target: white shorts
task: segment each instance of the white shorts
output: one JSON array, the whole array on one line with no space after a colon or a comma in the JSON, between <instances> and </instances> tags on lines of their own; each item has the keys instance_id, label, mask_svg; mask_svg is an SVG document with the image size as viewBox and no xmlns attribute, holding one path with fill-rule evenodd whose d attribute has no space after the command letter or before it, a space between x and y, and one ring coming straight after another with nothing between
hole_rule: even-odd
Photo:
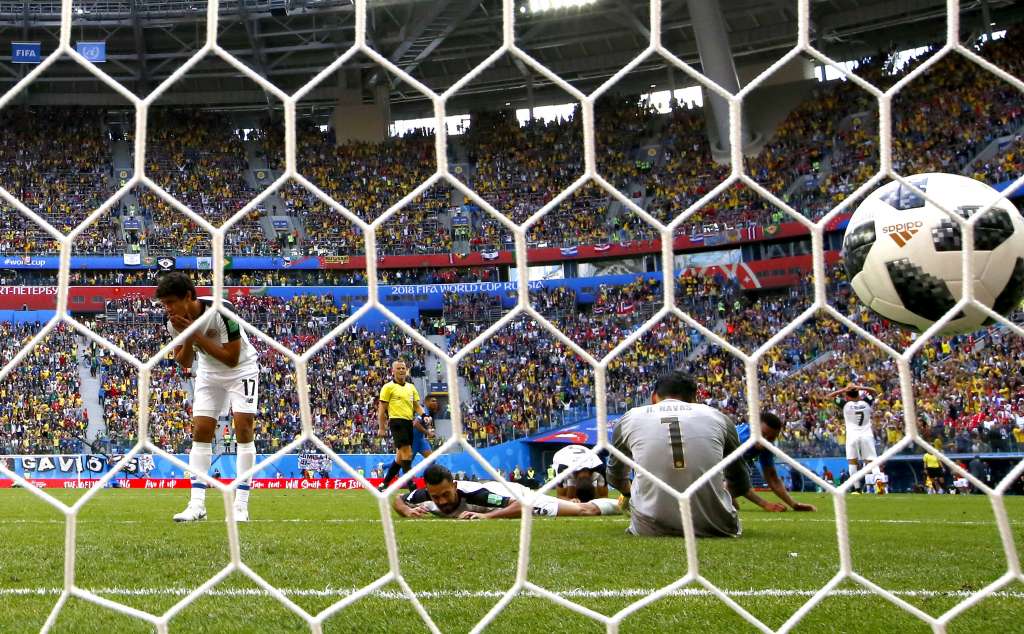
<instances>
[{"instance_id":1,"label":"white shorts","mask_svg":"<svg viewBox=\"0 0 1024 634\"><path fill-rule=\"evenodd\" d=\"M221 378L203 373L195 378L193 416L216 418L227 413L229 408L235 414L244 413L257 414L259 386L259 372L254 372L238 376Z\"/></svg>"},{"instance_id":2,"label":"white shorts","mask_svg":"<svg viewBox=\"0 0 1024 634\"><path fill-rule=\"evenodd\" d=\"M858 435L860 436L848 437L846 441L846 456L848 460L857 460L867 462L877 457L875 442L873 435Z\"/></svg>"},{"instance_id":3,"label":"white shorts","mask_svg":"<svg viewBox=\"0 0 1024 634\"><path fill-rule=\"evenodd\" d=\"M533 515L538 516L553 517L558 515L559 500L555 497L547 495L535 495L534 491L525 486L510 482L506 486L516 495L524 501L530 500L533 505Z\"/></svg>"}]
</instances>

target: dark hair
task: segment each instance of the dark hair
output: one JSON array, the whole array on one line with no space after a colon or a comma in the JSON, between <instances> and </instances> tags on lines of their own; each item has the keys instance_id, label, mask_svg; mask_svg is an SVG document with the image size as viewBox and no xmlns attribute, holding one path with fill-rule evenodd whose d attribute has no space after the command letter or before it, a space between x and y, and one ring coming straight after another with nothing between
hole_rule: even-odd
<instances>
[{"instance_id":1,"label":"dark hair","mask_svg":"<svg viewBox=\"0 0 1024 634\"><path fill-rule=\"evenodd\" d=\"M847 399L855 399L859 398L860 394L860 390L856 388L850 388L845 392Z\"/></svg>"},{"instance_id":2,"label":"dark hair","mask_svg":"<svg viewBox=\"0 0 1024 634\"><path fill-rule=\"evenodd\" d=\"M582 481L578 481L576 484L576 496L579 501L584 503L589 502L595 498L595 488L591 480L589 479Z\"/></svg>"},{"instance_id":3,"label":"dark hair","mask_svg":"<svg viewBox=\"0 0 1024 634\"><path fill-rule=\"evenodd\" d=\"M658 379L655 385L654 392L661 398L677 398L683 401L692 402L696 395L697 387L695 379L689 374L676 370L663 375Z\"/></svg>"},{"instance_id":4,"label":"dark hair","mask_svg":"<svg viewBox=\"0 0 1024 634\"><path fill-rule=\"evenodd\" d=\"M437 485L446 481L453 482L454 480L450 471L442 465L434 463L428 466L423 475L426 484L431 485Z\"/></svg>"},{"instance_id":5,"label":"dark hair","mask_svg":"<svg viewBox=\"0 0 1024 634\"><path fill-rule=\"evenodd\" d=\"M169 297L188 298L196 298L196 291L194 283L189 276L181 272L169 272L160 277L155 294L157 300Z\"/></svg>"},{"instance_id":6,"label":"dark hair","mask_svg":"<svg viewBox=\"0 0 1024 634\"><path fill-rule=\"evenodd\" d=\"M762 423L767 425L770 428L776 431L780 431L783 426L782 420L775 414L771 412L762 412L761 419Z\"/></svg>"}]
</instances>

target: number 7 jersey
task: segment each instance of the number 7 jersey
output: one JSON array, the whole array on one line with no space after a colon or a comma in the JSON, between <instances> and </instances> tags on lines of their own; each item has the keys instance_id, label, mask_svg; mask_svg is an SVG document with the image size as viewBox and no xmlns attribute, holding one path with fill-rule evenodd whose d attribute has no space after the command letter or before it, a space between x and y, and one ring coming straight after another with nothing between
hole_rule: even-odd
<instances>
[{"instance_id":1,"label":"number 7 jersey","mask_svg":"<svg viewBox=\"0 0 1024 634\"><path fill-rule=\"evenodd\" d=\"M869 401L863 400L847 401L843 407L843 414L846 432L847 437L866 435L872 435L872 407Z\"/></svg>"}]
</instances>

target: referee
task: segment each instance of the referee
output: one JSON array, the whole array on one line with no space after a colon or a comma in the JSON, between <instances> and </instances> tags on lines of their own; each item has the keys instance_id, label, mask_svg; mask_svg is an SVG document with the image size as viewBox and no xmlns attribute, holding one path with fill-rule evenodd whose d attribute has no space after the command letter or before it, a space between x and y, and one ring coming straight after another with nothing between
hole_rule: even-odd
<instances>
[{"instance_id":1,"label":"referee","mask_svg":"<svg viewBox=\"0 0 1024 634\"><path fill-rule=\"evenodd\" d=\"M399 359L394 361L391 367L393 380L384 385L380 394L378 406L379 437L384 437L389 427L396 450L395 463L402 473L408 472L411 468L413 458L412 447L414 414L417 420L422 420L423 410L418 392L411 381L407 381L408 369L405 362ZM378 490L384 490L397 475L394 470L390 470Z\"/></svg>"}]
</instances>

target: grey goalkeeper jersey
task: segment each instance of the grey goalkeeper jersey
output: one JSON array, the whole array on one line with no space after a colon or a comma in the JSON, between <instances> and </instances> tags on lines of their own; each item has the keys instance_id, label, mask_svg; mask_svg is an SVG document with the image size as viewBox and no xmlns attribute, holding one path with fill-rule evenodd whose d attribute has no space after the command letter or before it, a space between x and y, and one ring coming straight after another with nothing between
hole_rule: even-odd
<instances>
[{"instance_id":1,"label":"grey goalkeeper jersey","mask_svg":"<svg viewBox=\"0 0 1024 634\"><path fill-rule=\"evenodd\" d=\"M728 416L709 406L666 398L655 405L633 408L618 421L613 432L613 445L625 455L677 491L683 491L740 445L735 426ZM723 473L712 478L693 495L691 507L696 534L700 536L737 536L740 532L739 517L725 484L727 479L737 492L746 492L750 487L750 477L741 457L726 467ZM640 535L683 535L682 520L678 500L642 473L637 473L631 487L632 515L629 532ZM617 487L629 474L629 466L613 456L609 460L609 484Z\"/></svg>"}]
</instances>

